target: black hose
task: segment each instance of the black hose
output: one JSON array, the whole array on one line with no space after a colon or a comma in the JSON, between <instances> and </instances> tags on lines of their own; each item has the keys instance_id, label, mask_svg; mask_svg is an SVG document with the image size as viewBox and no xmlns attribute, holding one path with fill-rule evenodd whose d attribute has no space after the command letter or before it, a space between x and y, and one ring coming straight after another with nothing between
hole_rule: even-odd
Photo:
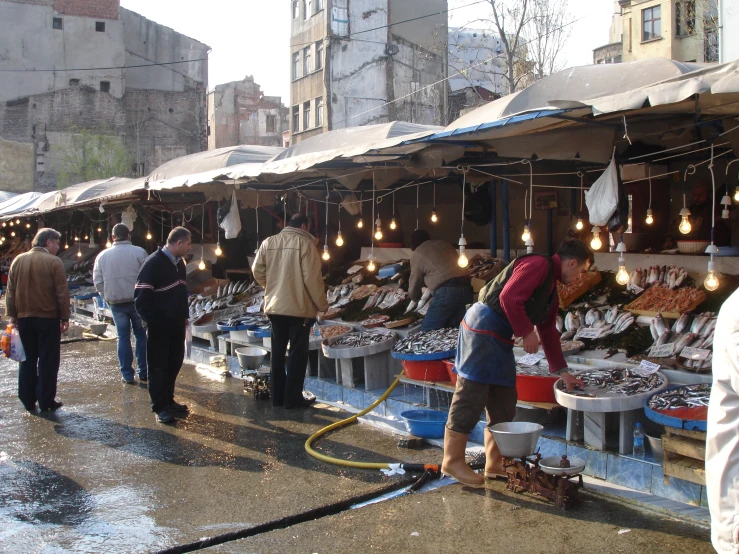
<instances>
[{"instance_id":1,"label":"black hose","mask_svg":"<svg viewBox=\"0 0 739 554\"><path fill-rule=\"evenodd\" d=\"M440 473L432 470L428 468L419 479L412 485L408 488L408 492L416 492L432 478L440 476Z\"/></svg>"},{"instance_id":2,"label":"black hose","mask_svg":"<svg viewBox=\"0 0 739 554\"><path fill-rule=\"evenodd\" d=\"M354 505L369 501L386 494L412 485L416 482L416 478L409 478L374 491L370 492L331 504L274 520L252 527L207 538L194 542L173 547L160 551L156 554L180 554L204 549L217 545L258 535L276 530L338 514L349 509Z\"/></svg>"}]
</instances>

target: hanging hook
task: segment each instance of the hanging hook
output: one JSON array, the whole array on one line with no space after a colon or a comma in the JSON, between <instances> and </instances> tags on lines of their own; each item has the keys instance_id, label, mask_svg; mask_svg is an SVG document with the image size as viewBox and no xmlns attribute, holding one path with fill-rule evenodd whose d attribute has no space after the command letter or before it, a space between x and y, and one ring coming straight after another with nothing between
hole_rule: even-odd
<instances>
[{"instance_id":1,"label":"hanging hook","mask_svg":"<svg viewBox=\"0 0 739 554\"><path fill-rule=\"evenodd\" d=\"M687 181L687 175L691 175L695 174L696 170L696 168L693 164L689 164L686 169L684 173L684 181Z\"/></svg>"},{"instance_id":2,"label":"hanging hook","mask_svg":"<svg viewBox=\"0 0 739 554\"><path fill-rule=\"evenodd\" d=\"M736 159L729 162L728 163L726 169L726 176L728 176L730 166L734 163L739 161L739 158Z\"/></svg>"},{"instance_id":3,"label":"hanging hook","mask_svg":"<svg viewBox=\"0 0 739 554\"><path fill-rule=\"evenodd\" d=\"M626 139L629 143L629 145L632 145L632 142L628 134L628 129L625 114L624 116L622 116L624 131L623 139Z\"/></svg>"}]
</instances>

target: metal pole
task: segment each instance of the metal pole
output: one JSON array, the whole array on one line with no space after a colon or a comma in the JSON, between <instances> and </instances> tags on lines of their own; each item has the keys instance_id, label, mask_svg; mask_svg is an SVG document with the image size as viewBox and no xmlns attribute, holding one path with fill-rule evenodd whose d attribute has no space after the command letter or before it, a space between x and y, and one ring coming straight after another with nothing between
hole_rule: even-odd
<instances>
[{"instance_id":1,"label":"metal pole","mask_svg":"<svg viewBox=\"0 0 739 554\"><path fill-rule=\"evenodd\" d=\"M502 222L503 228L503 257L506 261L510 261L510 232L509 209L509 184L505 181L501 183Z\"/></svg>"},{"instance_id":2,"label":"metal pole","mask_svg":"<svg viewBox=\"0 0 739 554\"><path fill-rule=\"evenodd\" d=\"M492 180L489 184L489 191L491 202L490 238L490 252L493 257L497 257L497 182Z\"/></svg>"},{"instance_id":3,"label":"metal pole","mask_svg":"<svg viewBox=\"0 0 739 554\"><path fill-rule=\"evenodd\" d=\"M553 209L550 208L546 211L547 215L547 253L550 257L554 255L553 230Z\"/></svg>"}]
</instances>

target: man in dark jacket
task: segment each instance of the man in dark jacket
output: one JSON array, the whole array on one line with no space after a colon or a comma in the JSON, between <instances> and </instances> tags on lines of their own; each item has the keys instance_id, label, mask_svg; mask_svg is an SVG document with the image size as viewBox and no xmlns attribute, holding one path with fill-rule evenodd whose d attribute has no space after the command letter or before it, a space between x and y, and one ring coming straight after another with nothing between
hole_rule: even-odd
<instances>
[{"instance_id":1,"label":"man in dark jacket","mask_svg":"<svg viewBox=\"0 0 739 554\"><path fill-rule=\"evenodd\" d=\"M177 227L170 232L166 244L146 259L138 275L134 295L136 311L147 324L147 359L149 383L148 387L152 408L159 423L170 423L174 421L174 414L183 415L188 413L188 406L174 401L175 382L185 356L185 338L189 315L186 284L186 267L183 258L191 251L191 233L183 227Z\"/></svg>"},{"instance_id":2,"label":"man in dark jacket","mask_svg":"<svg viewBox=\"0 0 739 554\"><path fill-rule=\"evenodd\" d=\"M70 299L63 262L56 256L59 249L60 233L48 227L39 231L33 240L33 250L16 257L9 270L6 304L10 323L17 326L27 359L19 365L18 396L28 412L35 411L37 400L41 411L57 410L63 403L55 400L60 359L60 335L68 330L70 315Z\"/></svg>"}]
</instances>

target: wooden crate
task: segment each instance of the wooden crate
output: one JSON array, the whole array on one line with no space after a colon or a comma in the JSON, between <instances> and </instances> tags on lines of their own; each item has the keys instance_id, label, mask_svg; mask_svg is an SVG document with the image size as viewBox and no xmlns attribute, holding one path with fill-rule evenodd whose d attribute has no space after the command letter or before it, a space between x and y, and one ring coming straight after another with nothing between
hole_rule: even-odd
<instances>
[{"instance_id":1,"label":"wooden crate","mask_svg":"<svg viewBox=\"0 0 739 554\"><path fill-rule=\"evenodd\" d=\"M666 434L662 436L662 443L664 455L663 466L663 472L665 476L665 483L669 484L670 476L702 485L706 484L705 471L705 448L706 432L690 431L667 427Z\"/></svg>"},{"instance_id":2,"label":"wooden crate","mask_svg":"<svg viewBox=\"0 0 739 554\"><path fill-rule=\"evenodd\" d=\"M596 271L587 273L587 278L583 280L582 284L572 291L566 296L559 295L559 299L560 309L564 309L566 308L603 280L600 272L596 270Z\"/></svg>"}]
</instances>

